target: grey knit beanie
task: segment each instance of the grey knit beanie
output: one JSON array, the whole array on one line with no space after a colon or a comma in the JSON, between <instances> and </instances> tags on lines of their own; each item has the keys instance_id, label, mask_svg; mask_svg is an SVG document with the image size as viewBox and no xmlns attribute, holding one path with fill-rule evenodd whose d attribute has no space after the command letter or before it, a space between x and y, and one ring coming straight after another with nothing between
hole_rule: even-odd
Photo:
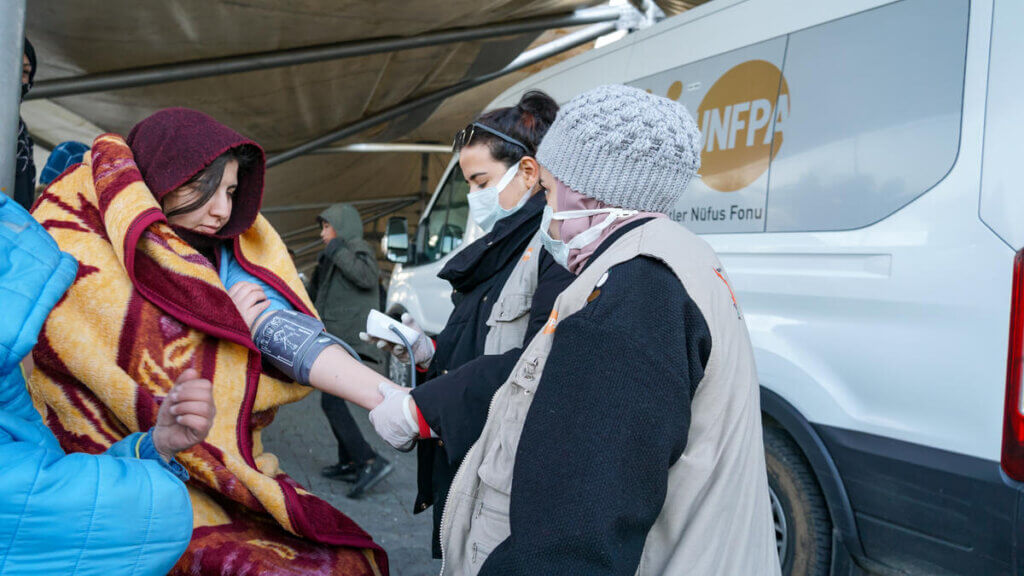
<instances>
[{"instance_id":1,"label":"grey knit beanie","mask_svg":"<svg viewBox=\"0 0 1024 576\"><path fill-rule=\"evenodd\" d=\"M571 189L612 206L650 212L664 213L670 210L684 192L690 180L700 169L701 135L685 106L671 100L650 94L640 89L619 85L606 85L588 91L576 97L561 108L538 148L537 161Z\"/></svg>"}]
</instances>

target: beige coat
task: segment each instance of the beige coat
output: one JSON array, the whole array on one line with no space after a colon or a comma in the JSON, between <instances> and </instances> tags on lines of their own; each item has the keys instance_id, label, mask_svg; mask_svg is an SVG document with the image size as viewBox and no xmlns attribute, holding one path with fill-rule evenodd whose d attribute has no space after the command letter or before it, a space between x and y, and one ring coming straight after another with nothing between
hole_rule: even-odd
<instances>
[{"instance_id":1,"label":"beige coat","mask_svg":"<svg viewBox=\"0 0 1024 576\"><path fill-rule=\"evenodd\" d=\"M713 576L731 574L774 576L780 574L768 490L760 416L758 383L748 332L722 266L712 249L702 240L669 219L655 219L623 235L576 279L556 301L549 323L528 345L506 383L496 392L482 435L465 459L453 483L440 530L444 556L443 575L476 575L491 551L511 534L508 515L514 462L521 432L544 369L558 323L584 307L590 294L610 267L642 255L660 259L675 273L701 311L711 331L713 347L693 400L688 444L682 456L669 468L668 489L661 513L648 534L637 575L689 574Z\"/></svg>"},{"instance_id":2,"label":"beige coat","mask_svg":"<svg viewBox=\"0 0 1024 576\"><path fill-rule=\"evenodd\" d=\"M530 312L538 281L540 253L542 247L539 231L533 237L505 283L502 290L494 304L487 322L489 329L485 342L485 355L499 355L511 350L525 345L524 340L529 326Z\"/></svg>"}]
</instances>

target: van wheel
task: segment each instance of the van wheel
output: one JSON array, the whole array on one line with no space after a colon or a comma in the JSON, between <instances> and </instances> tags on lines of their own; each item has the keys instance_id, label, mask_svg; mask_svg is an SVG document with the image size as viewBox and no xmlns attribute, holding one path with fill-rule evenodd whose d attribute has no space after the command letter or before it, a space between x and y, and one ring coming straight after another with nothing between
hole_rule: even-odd
<instances>
[{"instance_id":1,"label":"van wheel","mask_svg":"<svg viewBox=\"0 0 1024 576\"><path fill-rule=\"evenodd\" d=\"M777 543L783 575L792 576L827 576L830 569L831 536L832 526L824 498L809 466L799 449L780 428L764 427L764 438L770 494Z\"/></svg>"}]
</instances>

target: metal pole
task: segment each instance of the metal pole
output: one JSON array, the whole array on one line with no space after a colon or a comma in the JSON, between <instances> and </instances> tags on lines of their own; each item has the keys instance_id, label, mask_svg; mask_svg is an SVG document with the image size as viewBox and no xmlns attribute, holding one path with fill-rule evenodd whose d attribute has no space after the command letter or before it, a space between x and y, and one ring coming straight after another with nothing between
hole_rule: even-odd
<instances>
[{"instance_id":1,"label":"metal pole","mask_svg":"<svg viewBox=\"0 0 1024 576\"><path fill-rule=\"evenodd\" d=\"M325 202L321 203L299 204L292 205L265 207L260 210L263 214L273 213L280 213L300 211L307 211L325 208L338 202ZM419 196L404 196L400 197L390 197L375 199L364 199L345 201L345 203L356 205L390 202L397 202L409 200L416 200Z\"/></svg>"},{"instance_id":2,"label":"metal pole","mask_svg":"<svg viewBox=\"0 0 1024 576\"><path fill-rule=\"evenodd\" d=\"M298 257L306 253L317 251L318 248L322 249L323 242L319 239L303 245L293 250L293 256Z\"/></svg>"},{"instance_id":3,"label":"metal pole","mask_svg":"<svg viewBox=\"0 0 1024 576\"><path fill-rule=\"evenodd\" d=\"M452 146L439 144L418 144L412 143L408 144L398 143L358 143L345 146L326 147L315 150L311 154L367 153L419 153L428 154L433 153L448 154L452 153Z\"/></svg>"},{"instance_id":4,"label":"metal pole","mask_svg":"<svg viewBox=\"0 0 1024 576\"><path fill-rule=\"evenodd\" d=\"M362 223L376 222L381 218L403 209L419 201L419 198L414 198L394 202L390 202L385 205L372 211L366 216L362 218ZM315 224L288 231L280 235L282 240L288 240L303 237L312 233L320 230L320 224Z\"/></svg>"},{"instance_id":5,"label":"metal pole","mask_svg":"<svg viewBox=\"0 0 1024 576\"><path fill-rule=\"evenodd\" d=\"M380 211L374 212L363 218L363 223L365 224L379 219L402 210L418 202L418 198L413 200L409 200L395 204L385 208Z\"/></svg>"},{"instance_id":6,"label":"metal pole","mask_svg":"<svg viewBox=\"0 0 1024 576\"><path fill-rule=\"evenodd\" d=\"M319 62L324 61L497 37L605 22L619 19L623 9L605 6L578 11L572 14L531 19L470 29L453 29L407 38L386 38L336 43L316 46L186 62L44 81L37 84L30 98L49 98L135 87L214 76Z\"/></svg>"},{"instance_id":7,"label":"metal pole","mask_svg":"<svg viewBox=\"0 0 1024 576\"><path fill-rule=\"evenodd\" d=\"M18 127L23 57L23 43L26 0L0 0L0 192L13 196L16 165Z\"/></svg>"},{"instance_id":8,"label":"metal pole","mask_svg":"<svg viewBox=\"0 0 1024 576\"><path fill-rule=\"evenodd\" d=\"M497 71L470 79L411 100L328 133L269 158L266 163L269 168L393 119L404 115L418 108L447 98L475 87L591 41L603 35L616 30L619 26L615 21L590 26L523 53L507 66Z\"/></svg>"},{"instance_id":9,"label":"metal pole","mask_svg":"<svg viewBox=\"0 0 1024 576\"><path fill-rule=\"evenodd\" d=\"M310 234L308 233L293 237L286 241L286 245L292 245L298 243L308 242L314 238L319 238L319 234Z\"/></svg>"},{"instance_id":10,"label":"metal pole","mask_svg":"<svg viewBox=\"0 0 1024 576\"><path fill-rule=\"evenodd\" d=\"M400 211L416 203L419 200L409 200L394 205L384 210L362 218L362 223L365 224L376 221L384 217ZM322 241L316 240L304 244L295 249L293 253L296 257L303 256L317 251L318 246L322 247ZM300 230L296 230L288 233L294 237Z\"/></svg>"},{"instance_id":11,"label":"metal pole","mask_svg":"<svg viewBox=\"0 0 1024 576\"><path fill-rule=\"evenodd\" d=\"M322 227L318 224L308 226L292 230L286 233L280 235L281 240L285 240L299 236L305 235L318 230Z\"/></svg>"}]
</instances>

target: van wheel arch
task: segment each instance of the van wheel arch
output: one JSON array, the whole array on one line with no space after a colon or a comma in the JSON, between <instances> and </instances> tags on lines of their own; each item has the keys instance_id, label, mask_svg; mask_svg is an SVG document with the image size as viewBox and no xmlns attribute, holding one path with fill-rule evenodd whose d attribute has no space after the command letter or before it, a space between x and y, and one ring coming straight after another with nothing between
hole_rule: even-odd
<instances>
[{"instance_id":1,"label":"van wheel arch","mask_svg":"<svg viewBox=\"0 0 1024 576\"><path fill-rule=\"evenodd\" d=\"M837 536L852 556L859 558L865 557L848 495L835 463L820 437L807 420L788 402L778 394L762 386L760 396L763 425L780 429L796 445L809 465L823 495L834 530L838 532Z\"/></svg>"}]
</instances>

